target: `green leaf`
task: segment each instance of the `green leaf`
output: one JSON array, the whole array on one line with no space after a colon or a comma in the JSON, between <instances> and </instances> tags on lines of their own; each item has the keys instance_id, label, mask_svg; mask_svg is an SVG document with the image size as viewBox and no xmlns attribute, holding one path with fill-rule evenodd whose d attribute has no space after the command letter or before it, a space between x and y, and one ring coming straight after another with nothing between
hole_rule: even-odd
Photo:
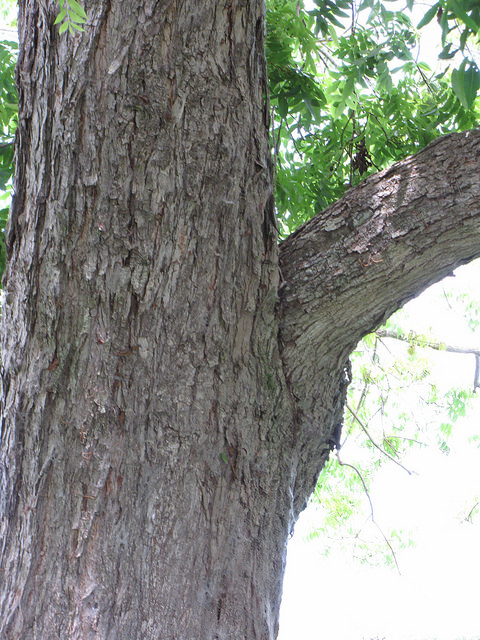
<instances>
[{"instance_id":1,"label":"green leaf","mask_svg":"<svg viewBox=\"0 0 480 640\"><path fill-rule=\"evenodd\" d=\"M84 20L78 16L74 15L70 14L72 15L69 15L69 22L76 30L83 31L85 30L80 26L84 24L85 24L85 20Z\"/></svg>"},{"instance_id":2,"label":"green leaf","mask_svg":"<svg viewBox=\"0 0 480 640\"><path fill-rule=\"evenodd\" d=\"M278 101L278 110L279 114L282 119L286 118L286 117L288 113L288 101L284 94L279 96Z\"/></svg>"},{"instance_id":3,"label":"green leaf","mask_svg":"<svg viewBox=\"0 0 480 640\"><path fill-rule=\"evenodd\" d=\"M456 17L463 21L472 31L473 33L477 33L479 31L480 25L475 22L475 20L467 14L464 8L461 3L456 0L448 0L446 5L452 9Z\"/></svg>"},{"instance_id":4,"label":"green leaf","mask_svg":"<svg viewBox=\"0 0 480 640\"><path fill-rule=\"evenodd\" d=\"M425 14L417 26L417 29L420 29L426 25L431 22L431 21L436 15L438 11L439 7L439 3L437 3L431 7Z\"/></svg>"},{"instance_id":5,"label":"green leaf","mask_svg":"<svg viewBox=\"0 0 480 640\"><path fill-rule=\"evenodd\" d=\"M69 26L69 22L67 21L62 23L59 29L59 33L61 36L64 32L65 33Z\"/></svg>"},{"instance_id":6,"label":"green leaf","mask_svg":"<svg viewBox=\"0 0 480 640\"><path fill-rule=\"evenodd\" d=\"M359 11L361 11L367 8L372 8L373 4L373 0L363 0L359 7Z\"/></svg>"},{"instance_id":7,"label":"green leaf","mask_svg":"<svg viewBox=\"0 0 480 640\"><path fill-rule=\"evenodd\" d=\"M460 44L460 51L464 51L467 40L469 35L470 35L468 30L466 28L462 33L460 37L459 46Z\"/></svg>"},{"instance_id":8,"label":"green leaf","mask_svg":"<svg viewBox=\"0 0 480 640\"><path fill-rule=\"evenodd\" d=\"M333 25L330 25L328 29L328 32L335 46L338 46L338 41L337 32Z\"/></svg>"},{"instance_id":9,"label":"green leaf","mask_svg":"<svg viewBox=\"0 0 480 640\"><path fill-rule=\"evenodd\" d=\"M72 12L76 14L78 16L85 21L86 21L87 17L86 13L83 7L75 0L68 0L68 4Z\"/></svg>"},{"instance_id":10,"label":"green leaf","mask_svg":"<svg viewBox=\"0 0 480 640\"><path fill-rule=\"evenodd\" d=\"M332 15L330 15L329 18L329 22L338 27L342 29L343 29L344 25Z\"/></svg>"},{"instance_id":11,"label":"green leaf","mask_svg":"<svg viewBox=\"0 0 480 640\"><path fill-rule=\"evenodd\" d=\"M440 59L450 59L454 57L456 53L456 49L452 52L450 51L452 46L452 43L447 43L442 50L438 57Z\"/></svg>"},{"instance_id":12,"label":"green leaf","mask_svg":"<svg viewBox=\"0 0 480 640\"><path fill-rule=\"evenodd\" d=\"M54 22L54 25L56 25L60 23L65 19L66 15L67 14L66 9L62 9L58 15Z\"/></svg>"},{"instance_id":13,"label":"green leaf","mask_svg":"<svg viewBox=\"0 0 480 640\"><path fill-rule=\"evenodd\" d=\"M452 87L458 99L462 105L467 110L471 108L476 98L478 89L480 88L480 72L477 67L472 65L467 69L465 71L466 61L464 61L458 70L454 70L451 77Z\"/></svg>"}]
</instances>

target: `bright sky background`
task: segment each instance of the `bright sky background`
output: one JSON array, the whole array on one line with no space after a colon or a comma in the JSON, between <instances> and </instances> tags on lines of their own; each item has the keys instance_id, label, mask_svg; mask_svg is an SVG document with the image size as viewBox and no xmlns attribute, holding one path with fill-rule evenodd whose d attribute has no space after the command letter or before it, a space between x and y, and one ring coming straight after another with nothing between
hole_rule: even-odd
<instances>
[{"instance_id":1,"label":"bright sky background","mask_svg":"<svg viewBox=\"0 0 480 640\"><path fill-rule=\"evenodd\" d=\"M419 474L410 476L393 464L379 472L371 491L376 520L386 532L394 528L409 532L415 543L411 548L396 550L402 576L393 569L362 566L338 546L328 557L324 556L325 541L321 537L311 540L305 539L315 526L317 506L313 505L302 514L289 546L279 640L480 640L480 512L476 510L470 523L464 519L480 497L480 442L468 441L474 436L480 436L480 392L469 413L455 423L452 435L448 441L450 455L445 454L433 448L413 448L403 463ZM439 283L407 305L412 329L421 332L431 327L436 335L447 342L480 348L480 332L472 333L466 330L464 319L453 311L445 312L443 285ZM474 356L436 353L437 370L434 374L447 385L471 387L474 373ZM456 271L456 284L459 291L470 291L477 296L480 279L480 260ZM355 464L355 451L350 448L341 458Z\"/></svg>"},{"instance_id":2,"label":"bright sky background","mask_svg":"<svg viewBox=\"0 0 480 640\"><path fill-rule=\"evenodd\" d=\"M394 568L363 566L338 545L337 551L329 540L330 556L325 556L325 541L320 537L307 539L320 518L313 503L300 517L289 546L278 640L480 640L480 512L476 509L471 522L464 519L480 497L480 390L466 417L458 419L448 443L451 452L447 455L432 448L412 449L403 464L419 474L410 476L393 464L379 472L371 490L375 518L384 531L403 529L415 543L409 548L396 550L401 576ZM430 331L439 339L451 344L480 348L480 330L473 334L466 329L464 317L442 304L443 285L439 282L406 306L412 329L419 333ZM474 356L443 353L435 353L437 381L445 386L469 387L474 381ZM456 271L456 286L478 300L480 277L480 260ZM419 58L435 68L440 45L437 25L434 20L424 31ZM355 450L350 447L347 454L342 452L342 460L355 464ZM419 5L417 24L432 2ZM478 442L471 441L477 435Z\"/></svg>"}]
</instances>

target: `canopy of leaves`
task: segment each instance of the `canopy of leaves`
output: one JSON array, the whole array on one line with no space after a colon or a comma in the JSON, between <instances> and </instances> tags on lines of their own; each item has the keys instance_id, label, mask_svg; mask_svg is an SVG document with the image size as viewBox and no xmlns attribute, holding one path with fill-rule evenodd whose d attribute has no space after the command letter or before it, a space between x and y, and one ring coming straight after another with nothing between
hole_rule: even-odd
<instances>
[{"instance_id":1,"label":"canopy of leaves","mask_svg":"<svg viewBox=\"0 0 480 640\"><path fill-rule=\"evenodd\" d=\"M415 452L428 448L444 456L450 453L450 437L473 406L475 394L480 384L478 364L480 360L477 331L480 317L480 301L476 287L480 265L478 261L461 270L459 279L466 291L460 292L458 283L453 278L436 285L428 291L428 302L423 305L435 311L435 315L418 320L420 300L415 300L389 319L384 327L361 341L352 355L352 382L349 388L342 437L342 448L338 455L332 455L327 466L322 471L313 500L317 508L316 529L312 535L322 535L326 553L333 547L343 546L362 562L395 564L395 552L414 542L408 531L378 529L372 515L376 505L369 501L368 493L375 484L378 472L387 465L396 465L406 476L422 470L410 467L407 461ZM442 326L455 336L456 346L435 336ZM479 435L470 437L470 446L479 447ZM415 324L424 326L419 332L411 329Z\"/></svg>"},{"instance_id":2,"label":"canopy of leaves","mask_svg":"<svg viewBox=\"0 0 480 640\"><path fill-rule=\"evenodd\" d=\"M419 35L409 16L413 1L395 11L386 8L393 2L364 0L359 7L353 0L316 0L307 11L303 2L292 0L269 0L267 15L267 50L272 118L272 140L277 166L276 202L281 232L285 236L341 196L346 188L356 185L367 175L415 152L443 133L476 127L480 116L479 100L475 100L480 83L480 74L472 59L465 57L450 79L450 68L445 64L441 72L433 72L427 64L417 59ZM468 2L459 1L442 14L442 28L437 36L445 42L443 53L466 52L467 44L478 37L476 12L467 8ZM455 47L450 33L460 26L460 43ZM430 10L422 22L428 22Z\"/></svg>"},{"instance_id":3,"label":"canopy of leaves","mask_svg":"<svg viewBox=\"0 0 480 640\"><path fill-rule=\"evenodd\" d=\"M431 71L428 65L417 58L418 32L409 14L418 3L408 0L403 7L399 1L385 0L268 0L266 52L268 64L272 126L272 145L277 167L276 202L281 235L285 236L341 196L345 189L358 183L366 175L418 150L439 135L476 126L479 118L479 102L476 97L480 84L480 74L473 51L480 34L480 12L477 0L440 0L427 9L418 27L437 19L443 49L439 56L448 63L461 53L461 64L452 71L447 65L439 73ZM5 39L0 44L0 190L5 191L13 173L13 153L11 143L16 123L16 93L13 79L16 43ZM58 12L55 23L65 38L87 28L88 20L82 1L58 0ZM0 13L11 23L13 1L0 0ZM4 208L0 213L0 222L4 223L7 212Z\"/></svg>"}]
</instances>

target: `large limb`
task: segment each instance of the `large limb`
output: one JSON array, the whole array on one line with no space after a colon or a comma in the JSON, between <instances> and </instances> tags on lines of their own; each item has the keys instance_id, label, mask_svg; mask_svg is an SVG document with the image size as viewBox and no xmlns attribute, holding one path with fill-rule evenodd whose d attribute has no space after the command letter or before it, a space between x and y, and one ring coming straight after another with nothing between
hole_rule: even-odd
<instances>
[{"instance_id":1,"label":"large limb","mask_svg":"<svg viewBox=\"0 0 480 640\"><path fill-rule=\"evenodd\" d=\"M480 130L441 137L422 151L367 179L301 228L280 245L280 265L284 283L280 293L280 340L286 377L299 408L299 436L304 454L301 484L311 485L328 452L333 432L341 419L345 393L348 356L359 340L410 299L460 265L480 256Z\"/></svg>"}]
</instances>

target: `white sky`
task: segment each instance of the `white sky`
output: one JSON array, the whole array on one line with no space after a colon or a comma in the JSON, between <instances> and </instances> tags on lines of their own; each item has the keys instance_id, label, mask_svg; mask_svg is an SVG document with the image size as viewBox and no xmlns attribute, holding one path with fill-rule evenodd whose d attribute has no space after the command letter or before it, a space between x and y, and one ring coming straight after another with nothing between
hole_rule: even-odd
<instances>
[{"instance_id":1,"label":"white sky","mask_svg":"<svg viewBox=\"0 0 480 640\"><path fill-rule=\"evenodd\" d=\"M480 391L466 417L457 421L448 443L451 453L447 456L432 448L412 450L404 464L419 474L410 476L394 465L384 468L377 476L371 492L376 519L385 531L395 528L409 532L414 546L396 551L402 575L385 567L362 566L337 545L327 558L324 553L325 542L321 537L307 539L318 521L315 504L310 506L301 516L289 546L278 640L480 640L480 515L477 510L470 523L464 519L480 497L480 443L471 443L470 438L480 435ZM407 305L411 328L420 333L431 330L438 338L457 345L466 344L480 348L480 331L472 333L467 330L463 318L454 312L438 306L443 284L439 283ZM433 356L437 363L436 378L446 386L469 386L473 383L474 357L442 353ZM456 271L456 287L479 299L480 260ZM434 68L439 49L436 21L432 22L429 35L423 39L419 59L426 61ZM417 24L432 1L420 6ZM354 464L355 452L349 449L350 461Z\"/></svg>"},{"instance_id":2,"label":"white sky","mask_svg":"<svg viewBox=\"0 0 480 640\"><path fill-rule=\"evenodd\" d=\"M466 417L458 419L448 442L451 454L445 455L434 448L414 449L403 462L419 474L410 476L394 465L382 468L374 481L371 493L376 518L383 530L400 529L410 533L414 546L396 551L402 575L385 567L362 566L338 546L325 558L323 538L305 539L315 526L316 506L312 505L301 516L289 546L279 640L480 640L480 513L469 522L464 519L480 497L480 439L476 444L469 441L475 435L480 436L480 393ZM480 347L480 332L470 333L461 317L438 311L443 297L443 286L440 282L406 306L413 329L420 332L432 327L436 335L452 343ZM437 353L437 376L443 377L446 385L470 386L473 381L474 357ZM455 283L460 290L471 289L477 296L480 279L480 260L458 270ZM342 458L355 464L355 450L351 447Z\"/></svg>"}]
</instances>

